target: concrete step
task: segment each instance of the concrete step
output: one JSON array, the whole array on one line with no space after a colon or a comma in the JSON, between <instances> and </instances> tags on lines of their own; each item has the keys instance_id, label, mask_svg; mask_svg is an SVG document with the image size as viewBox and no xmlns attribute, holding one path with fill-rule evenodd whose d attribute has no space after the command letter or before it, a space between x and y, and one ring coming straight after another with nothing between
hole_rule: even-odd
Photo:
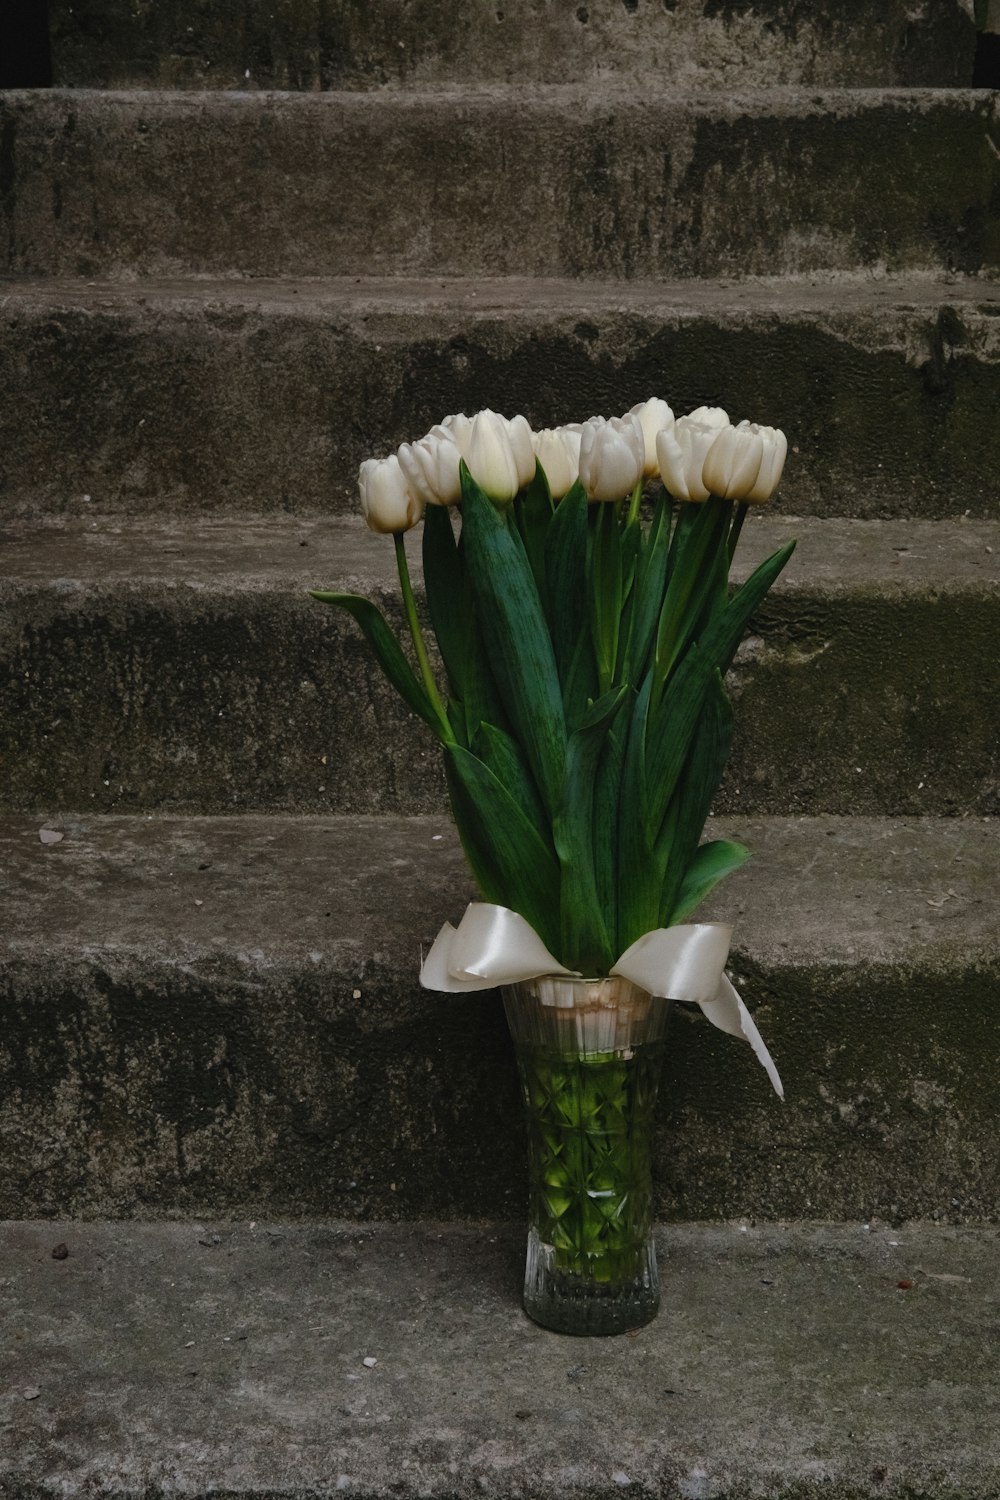
<instances>
[{"instance_id":1,"label":"concrete step","mask_svg":"<svg viewBox=\"0 0 1000 1500\"><path fill-rule=\"evenodd\" d=\"M992 210L1000 184L996 97L984 91L786 89L688 96L649 92L637 106L632 90L536 87L366 94L101 93L67 90L9 93L0 102L6 168L0 214L1 267L18 274L471 275L593 276L621 280L911 269L995 272L1000 260L1000 220Z\"/></svg>"},{"instance_id":2,"label":"concrete step","mask_svg":"<svg viewBox=\"0 0 1000 1500\"><path fill-rule=\"evenodd\" d=\"M91 522L13 523L0 534L6 579L0 580L0 754L4 768L0 805L11 809L223 812L248 809L330 812L434 812L446 804L437 746L380 676L354 622L306 597L309 587L342 588L376 598L399 624L392 545L355 520L225 517L138 524L97 516ZM743 813L990 814L1000 811L996 704L1000 696L1000 529L995 521L854 521L768 516L748 522L740 550L741 573L793 536L800 545L738 658L729 682L738 702L736 741L717 810Z\"/></svg>"},{"instance_id":3,"label":"concrete step","mask_svg":"<svg viewBox=\"0 0 1000 1500\"><path fill-rule=\"evenodd\" d=\"M457 7L434 0L388 0L361 6L342 0L280 0L263 8L238 0L218 0L209 8L195 0L159 0L155 6L139 7L106 0L50 0L54 81L81 87L178 87L248 89L375 89L460 83L547 83L555 78L603 85L618 77L639 88L645 83L735 88L796 84L816 86L970 85L975 53L975 24L958 0L930 0L916 6L897 0L861 10L849 0L832 0L806 12L792 0L771 0L753 5L698 4L691 0L592 0L581 6L544 0L477 1Z\"/></svg>"},{"instance_id":4,"label":"concrete step","mask_svg":"<svg viewBox=\"0 0 1000 1500\"><path fill-rule=\"evenodd\" d=\"M996 1359L998 1231L808 1224L785 1227L674 1225L658 1233L664 1304L657 1320L631 1337L571 1340L538 1329L519 1310L523 1231L504 1224L462 1228L208 1223L203 1225L11 1224L0 1229L0 1269L7 1305L0 1483L12 1497L214 1494L276 1497L355 1495L435 1500L458 1493L507 1500L524 1495L634 1497L849 1500L872 1494L990 1500L1000 1484ZM54 1262L51 1250L62 1241L70 1254Z\"/></svg>"},{"instance_id":5,"label":"concrete step","mask_svg":"<svg viewBox=\"0 0 1000 1500\"><path fill-rule=\"evenodd\" d=\"M423 433L448 411L522 410L538 428L600 412L621 412L652 392L667 394L680 412L706 402L783 426L793 447L779 504L788 511L857 516L995 515L1000 429L983 415L1000 409L1000 282L965 277L617 285L544 280L187 281L102 283L9 280L0 285L0 389L17 392L17 400L0 404L0 510L8 516L27 513L208 511L215 508L310 512L355 511L357 465Z\"/></svg>"},{"instance_id":6,"label":"concrete step","mask_svg":"<svg viewBox=\"0 0 1000 1500\"><path fill-rule=\"evenodd\" d=\"M505 1019L495 994L447 997L418 989L418 959L446 919L458 920L472 889L448 818L65 817L60 843L40 842L41 817L0 819L0 864L6 884L0 947L0 1215L15 1216L520 1217L526 1188L518 1093ZM736 922L732 972L774 1055L787 1090L781 1105L748 1049L681 1007L672 1032L656 1137L657 1212L664 1217L996 1220L1000 1189L996 1086L1000 1047L994 1002L1000 969L995 893L1000 831L995 820L715 819L713 832L746 839L755 856L698 914Z\"/></svg>"}]
</instances>

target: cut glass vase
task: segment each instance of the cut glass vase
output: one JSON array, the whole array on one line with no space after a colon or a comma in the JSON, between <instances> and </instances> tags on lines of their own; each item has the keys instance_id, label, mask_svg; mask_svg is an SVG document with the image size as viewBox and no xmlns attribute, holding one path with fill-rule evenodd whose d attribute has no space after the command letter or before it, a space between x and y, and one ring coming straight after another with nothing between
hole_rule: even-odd
<instances>
[{"instance_id":1,"label":"cut glass vase","mask_svg":"<svg viewBox=\"0 0 1000 1500\"><path fill-rule=\"evenodd\" d=\"M524 1292L525 1311L537 1323L563 1333L586 1335L620 1334L649 1322L659 1309L659 1285L652 1229L651 1133L671 1001L654 997L624 978L586 979L543 977L504 987L504 1002L517 1057L527 1124L529 1164L529 1229Z\"/></svg>"}]
</instances>

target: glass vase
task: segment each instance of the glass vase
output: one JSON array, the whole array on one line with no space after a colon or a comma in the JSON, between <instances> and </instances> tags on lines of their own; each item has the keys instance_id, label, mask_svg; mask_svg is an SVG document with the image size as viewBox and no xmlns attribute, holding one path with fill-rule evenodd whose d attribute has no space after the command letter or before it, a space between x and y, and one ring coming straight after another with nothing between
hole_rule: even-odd
<instances>
[{"instance_id":1,"label":"glass vase","mask_svg":"<svg viewBox=\"0 0 1000 1500\"><path fill-rule=\"evenodd\" d=\"M650 1322L659 1308L659 1287L652 1230L651 1129L671 1001L654 997L621 977L593 980L542 976L503 988L504 1003L515 1047L526 1114L530 1176L528 1245L524 1289L524 1310L537 1323L565 1334L594 1335L618 1334Z\"/></svg>"}]
</instances>

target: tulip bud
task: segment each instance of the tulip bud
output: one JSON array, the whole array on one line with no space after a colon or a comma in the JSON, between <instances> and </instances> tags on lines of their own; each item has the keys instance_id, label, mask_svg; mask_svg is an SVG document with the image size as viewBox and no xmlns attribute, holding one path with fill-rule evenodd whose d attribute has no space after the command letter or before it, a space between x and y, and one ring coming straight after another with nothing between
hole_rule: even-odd
<instances>
[{"instance_id":1,"label":"tulip bud","mask_svg":"<svg viewBox=\"0 0 1000 1500\"><path fill-rule=\"evenodd\" d=\"M536 457L532 439L533 433L524 415L518 415L506 421L508 434L514 454L519 488L524 489L535 476Z\"/></svg>"},{"instance_id":2,"label":"tulip bud","mask_svg":"<svg viewBox=\"0 0 1000 1500\"><path fill-rule=\"evenodd\" d=\"M688 415L689 419L707 426L721 428L730 425L730 420L725 410L717 407L709 407L704 405L697 408Z\"/></svg>"},{"instance_id":3,"label":"tulip bud","mask_svg":"<svg viewBox=\"0 0 1000 1500\"><path fill-rule=\"evenodd\" d=\"M506 503L512 500L520 489L518 466L506 419L491 410L486 409L476 414L472 421L466 450L464 456L472 477L484 492L497 503Z\"/></svg>"},{"instance_id":4,"label":"tulip bud","mask_svg":"<svg viewBox=\"0 0 1000 1500\"><path fill-rule=\"evenodd\" d=\"M469 438L471 434L472 420L463 413L447 415L439 425L452 439L456 444L462 457L466 456Z\"/></svg>"},{"instance_id":5,"label":"tulip bud","mask_svg":"<svg viewBox=\"0 0 1000 1500\"><path fill-rule=\"evenodd\" d=\"M703 482L710 492L726 500L743 500L756 481L763 454L763 441L759 433L750 431L748 426L739 425L721 428L705 459L703 467Z\"/></svg>"},{"instance_id":6,"label":"tulip bud","mask_svg":"<svg viewBox=\"0 0 1000 1500\"><path fill-rule=\"evenodd\" d=\"M746 423L747 427L759 433L763 444L762 458L756 481L743 498L750 503L758 503L768 501L780 481L787 453L787 438L781 430L768 426Z\"/></svg>"},{"instance_id":7,"label":"tulip bud","mask_svg":"<svg viewBox=\"0 0 1000 1500\"><path fill-rule=\"evenodd\" d=\"M381 534L398 533L410 529L419 522L423 514L424 504L410 489L397 457L394 455L381 460L369 459L362 464L359 471L359 487L362 513L370 529Z\"/></svg>"},{"instance_id":8,"label":"tulip bud","mask_svg":"<svg viewBox=\"0 0 1000 1500\"><path fill-rule=\"evenodd\" d=\"M448 505L455 503L461 498L459 467L461 456L458 447L447 429L440 425L415 444L402 444L397 455L410 490L425 504Z\"/></svg>"},{"instance_id":9,"label":"tulip bud","mask_svg":"<svg viewBox=\"0 0 1000 1500\"><path fill-rule=\"evenodd\" d=\"M579 473L580 433L569 428L564 427L555 429L544 429L533 434L534 451L547 479L553 499L561 499L577 480Z\"/></svg>"},{"instance_id":10,"label":"tulip bud","mask_svg":"<svg viewBox=\"0 0 1000 1500\"><path fill-rule=\"evenodd\" d=\"M692 414L677 420L672 427L661 431L657 437L657 456L662 481L668 492L678 500L702 502L709 498L710 490L703 479L703 468L708 452L728 425L728 417L725 427L715 422L703 423Z\"/></svg>"},{"instance_id":11,"label":"tulip bud","mask_svg":"<svg viewBox=\"0 0 1000 1500\"><path fill-rule=\"evenodd\" d=\"M642 477L645 453L642 429L637 416L630 414L622 418L603 419L599 417L592 418L582 425L580 453L580 478L590 501L619 501L631 492Z\"/></svg>"},{"instance_id":12,"label":"tulip bud","mask_svg":"<svg viewBox=\"0 0 1000 1500\"><path fill-rule=\"evenodd\" d=\"M656 453L656 437L660 431L672 425L674 418L673 411L665 401L659 398L652 398L631 408L629 415L637 417L643 432L644 446L644 477L655 477L658 473L658 463Z\"/></svg>"}]
</instances>

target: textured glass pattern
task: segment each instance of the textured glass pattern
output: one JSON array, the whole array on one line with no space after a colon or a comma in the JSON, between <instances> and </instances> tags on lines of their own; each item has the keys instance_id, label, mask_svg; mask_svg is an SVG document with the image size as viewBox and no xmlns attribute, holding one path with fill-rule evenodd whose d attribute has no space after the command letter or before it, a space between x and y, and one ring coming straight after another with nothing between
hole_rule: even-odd
<instances>
[{"instance_id":1,"label":"textured glass pattern","mask_svg":"<svg viewBox=\"0 0 1000 1500\"><path fill-rule=\"evenodd\" d=\"M641 1325L655 1315L659 1298L653 1243L650 1138L669 1005L624 980L582 981L541 978L510 987L503 992L518 1059L527 1122L530 1174L529 1211L530 1224L524 1307L535 1320L564 1332L610 1333Z\"/></svg>"}]
</instances>

